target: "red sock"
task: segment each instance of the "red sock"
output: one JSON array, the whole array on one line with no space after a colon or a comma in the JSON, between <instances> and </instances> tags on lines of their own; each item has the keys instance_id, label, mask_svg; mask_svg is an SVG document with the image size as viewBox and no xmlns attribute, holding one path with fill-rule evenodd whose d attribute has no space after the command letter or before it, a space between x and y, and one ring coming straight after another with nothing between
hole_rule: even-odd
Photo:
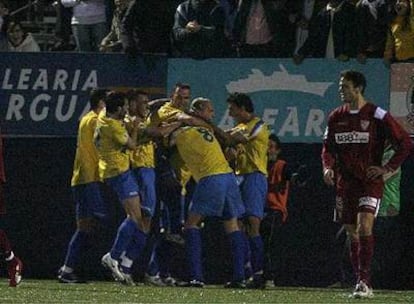
<instances>
[{"instance_id":1,"label":"red sock","mask_svg":"<svg viewBox=\"0 0 414 304\"><path fill-rule=\"evenodd\" d=\"M373 255L374 249L374 239L373 235L369 235L371 236L361 236L360 239L360 271L359 276L360 274L360 280L362 280L368 284L370 287L370 273L371 263Z\"/></svg>"},{"instance_id":2,"label":"red sock","mask_svg":"<svg viewBox=\"0 0 414 304\"><path fill-rule=\"evenodd\" d=\"M356 277L359 282L359 271L360 267L359 263L360 259L360 242L357 240L351 240L350 247L350 259L353 270Z\"/></svg>"},{"instance_id":3,"label":"red sock","mask_svg":"<svg viewBox=\"0 0 414 304\"><path fill-rule=\"evenodd\" d=\"M12 250L11 245L9 241L5 232L1 229L0 230L0 252L5 254L7 256Z\"/></svg>"}]
</instances>

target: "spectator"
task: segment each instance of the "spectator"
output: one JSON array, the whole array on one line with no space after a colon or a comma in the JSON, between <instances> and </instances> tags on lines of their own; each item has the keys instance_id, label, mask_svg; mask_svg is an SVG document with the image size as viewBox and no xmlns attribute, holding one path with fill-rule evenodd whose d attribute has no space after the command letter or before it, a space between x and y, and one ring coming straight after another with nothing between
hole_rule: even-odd
<instances>
[{"instance_id":1,"label":"spectator","mask_svg":"<svg viewBox=\"0 0 414 304\"><path fill-rule=\"evenodd\" d=\"M255 1L251 0L247 0L241 2L234 26L234 36L239 46L239 55L242 57L287 57L292 55L294 40L294 26L289 22L288 15L288 11L286 5L287 0L261 0Z\"/></svg>"},{"instance_id":2,"label":"spectator","mask_svg":"<svg viewBox=\"0 0 414 304\"><path fill-rule=\"evenodd\" d=\"M72 30L75 40L78 52L98 52L100 44L107 32L106 17L106 6L104 0L61 0L63 6L73 8L73 13L71 21L72 26Z\"/></svg>"},{"instance_id":3,"label":"spectator","mask_svg":"<svg viewBox=\"0 0 414 304\"><path fill-rule=\"evenodd\" d=\"M221 7L223 8L225 16L225 34L227 38L231 41L233 41L233 31L236 15L237 17L237 11L240 0L220 0L219 2Z\"/></svg>"},{"instance_id":4,"label":"spectator","mask_svg":"<svg viewBox=\"0 0 414 304\"><path fill-rule=\"evenodd\" d=\"M261 232L264 242L265 253L264 268L265 287L274 287L274 283L280 275L281 263L281 248L280 239L282 235L282 227L286 222L288 215L288 210L287 206L290 188L295 185L302 186L306 184L307 180L306 165L300 166L298 172L293 172L292 168L281 156L282 151L280 139L274 134L269 135L269 142L267 156L268 154L268 178L268 188L266 205L265 210L265 216L261 224Z\"/></svg>"},{"instance_id":5,"label":"spectator","mask_svg":"<svg viewBox=\"0 0 414 304\"><path fill-rule=\"evenodd\" d=\"M7 39L5 26L4 26L7 21L8 16L9 12L8 7L8 3L4 0L0 0L0 51L7 51L8 47L7 43Z\"/></svg>"},{"instance_id":6,"label":"spectator","mask_svg":"<svg viewBox=\"0 0 414 304\"><path fill-rule=\"evenodd\" d=\"M7 29L8 49L9 51L18 52L40 52L40 47L34 39L31 33L26 33L23 28L20 22L16 21L10 21L5 25Z\"/></svg>"},{"instance_id":7,"label":"spectator","mask_svg":"<svg viewBox=\"0 0 414 304\"><path fill-rule=\"evenodd\" d=\"M321 10L321 9L327 5L328 0L303 0L296 3L296 7L293 7L293 13L290 17L290 19L293 19L296 26L296 31L295 35L296 41L295 47L294 54L297 54L298 50L301 48L308 37L309 31L309 26L311 22L317 15Z\"/></svg>"},{"instance_id":8,"label":"spectator","mask_svg":"<svg viewBox=\"0 0 414 304\"><path fill-rule=\"evenodd\" d=\"M124 16L128 7L130 0L114 0L115 6L115 10L113 16L111 28L110 32L106 36L101 42L100 47L100 52L118 52L122 50L122 44L120 36L121 30L121 23Z\"/></svg>"},{"instance_id":9,"label":"spectator","mask_svg":"<svg viewBox=\"0 0 414 304\"><path fill-rule=\"evenodd\" d=\"M171 29L174 23L174 13L178 5L182 1L176 0L159 0L155 1L141 0L133 0L126 13L122 22L121 29L121 39L124 52L132 56L135 56L143 52L170 54L170 49Z\"/></svg>"},{"instance_id":10,"label":"spectator","mask_svg":"<svg viewBox=\"0 0 414 304\"><path fill-rule=\"evenodd\" d=\"M55 37L57 41L51 49L51 51L73 51L75 47L71 41L71 36L72 32L71 27L71 20L73 12L72 13L72 8L63 6L61 1L54 1L53 5L55 9L56 14Z\"/></svg>"},{"instance_id":11,"label":"spectator","mask_svg":"<svg viewBox=\"0 0 414 304\"><path fill-rule=\"evenodd\" d=\"M412 16L412 5L410 0L397 0L394 6L394 8L396 15L390 24L384 54L384 61L387 65L394 61L404 61L414 59L414 24Z\"/></svg>"},{"instance_id":12,"label":"spectator","mask_svg":"<svg viewBox=\"0 0 414 304\"><path fill-rule=\"evenodd\" d=\"M173 30L174 47L180 57L206 58L217 57L222 57L229 54L229 45L224 33L225 17L223 8L213 0L187 0L178 6L175 15L175 20Z\"/></svg>"},{"instance_id":13,"label":"spectator","mask_svg":"<svg viewBox=\"0 0 414 304\"><path fill-rule=\"evenodd\" d=\"M385 0L360 0L356 6L356 13L357 43L357 58L360 63L365 63L367 57L370 58L382 58L385 47L389 17L388 5Z\"/></svg>"},{"instance_id":14,"label":"spectator","mask_svg":"<svg viewBox=\"0 0 414 304\"><path fill-rule=\"evenodd\" d=\"M350 57L354 55L356 47L355 44L355 6L351 3L345 0L330 0L326 7L321 10L310 26L309 31L309 36L302 47L298 51L294 58L295 63L300 64L305 57L324 58L336 58L341 61L347 61Z\"/></svg>"}]
</instances>

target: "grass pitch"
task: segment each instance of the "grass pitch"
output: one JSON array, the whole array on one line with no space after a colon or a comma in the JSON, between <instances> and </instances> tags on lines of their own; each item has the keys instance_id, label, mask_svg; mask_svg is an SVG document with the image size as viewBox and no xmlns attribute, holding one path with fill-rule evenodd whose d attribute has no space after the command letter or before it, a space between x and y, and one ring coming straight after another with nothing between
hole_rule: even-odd
<instances>
[{"instance_id":1,"label":"grass pitch","mask_svg":"<svg viewBox=\"0 0 414 304\"><path fill-rule=\"evenodd\" d=\"M209 285L202 289L190 288L137 286L133 287L124 286L113 282L91 282L87 284L61 284L56 281L46 280L24 280L18 288L9 288L5 279L0 282L0 303L359 303L414 303L414 291L375 290L375 297L371 299L353 299L347 298L351 290L339 289L280 287L263 290L239 290L225 289L221 286L215 285Z\"/></svg>"}]
</instances>

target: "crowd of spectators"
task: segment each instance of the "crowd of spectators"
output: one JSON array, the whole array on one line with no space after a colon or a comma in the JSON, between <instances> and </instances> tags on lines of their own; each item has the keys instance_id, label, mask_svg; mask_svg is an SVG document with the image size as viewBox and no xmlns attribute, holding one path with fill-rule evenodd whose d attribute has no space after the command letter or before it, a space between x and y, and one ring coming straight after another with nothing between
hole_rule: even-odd
<instances>
[{"instance_id":1,"label":"crowd of spectators","mask_svg":"<svg viewBox=\"0 0 414 304\"><path fill-rule=\"evenodd\" d=\"M354 58L363 63L369 58L382 58L388 64L394 61L406 61L414 58L414 32L411 10L414 0L299 0L295 1L279 0L116 0L62 0L54 1L38 0L44 5L53 5L56 10L56 45L46 51L111 52L124 52L131 56L138 56L144 53L161 53L173 57L211 58L230 57L262 57L293 58L298 65L306 58L335 58L342 61ZM10 13L8 0L0 0L0 49L12 51L38 51L32 36L22 28L21 23ZM21 43L32 43L31 47L18 47L13 39L13 32L18 24L17 30L22 32Z\"/></svg>"}]
</instances>

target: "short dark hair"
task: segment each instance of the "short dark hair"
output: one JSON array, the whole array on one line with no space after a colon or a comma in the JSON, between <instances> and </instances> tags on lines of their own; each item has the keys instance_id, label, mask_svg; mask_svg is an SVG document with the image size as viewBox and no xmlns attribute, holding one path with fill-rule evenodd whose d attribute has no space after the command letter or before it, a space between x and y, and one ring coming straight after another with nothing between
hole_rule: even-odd
<instances>
[{"instance_id":1,"label":"short dark hair","mask_svg":"<svg viewBox=\"0 0 414 304\"><path fill-rule=\"evenodd\" d=\"M89 102L92 110L96 109L99 105L99 101L105 101L106 96L109 91L110 90L106 89L95 88L90 91L90 100Z\"/></svg>"},{"instance_id":2,"label":"short dark hair","mask_svg":"<svg viewBox=\"0 0 414 304\"><path fill-rule=\"evenodd\" d=\"M364 75L360 72L353 70L345 70L340 73L340 77L353 83L354 87L361 87L361 93L363 94L365 90L366 86L366 79Z\"/></svg>"},{"instance_id":3,"label":"short dark hair","mask_svg":"<svg viewBox=\"0 0 414 304\"><path fill-rule=\"evenodd\" d=\"M276 135L272 133L272 134L269 135L269 140L275 142L280 149L281 144L280 140L277 135Z\"/></svg>"},{"instance_id":4,"label":"short dark hair","mask_svg":"<svg viewBox=\"0 0 414 304\"><path fill-rule=\"evenodd\" d=\"M181 90L182 89L189 89L190 91L191 87L188 83L183 83L179 82L175 84L174 91L178 88Z\"/></svg>"},{"instance_id":5,"label":"short dark hair","mask_svg":"<svg viewBox=\"0 0 414 304\"><path fill-rule=\"evenodd\" d=\"M129 101L134 100L135 100L141 95L147 96L149 95L146 91L138 89L131 89L126 92L126 96Z\"/></svg>"},{"instance_id":6,"label":"short dark hair","mask_svg":"<svg viewBox=\"0 0 414 304\"><path fill-rule=\"evenodd\" d=\"M248 95L243 93L237 93L237 92L229 95L229 96L227 99L227 103L231 103L234 104L240 108L244 108L244 110L250 113L253 113L254 111L254 106L252 101Z\"/></svg>"},{"instance_id":7,"label":"short dark hair","mask_svg":"<svg viewBox=\"0 0 414 304\"><path fill-rule=\"evenodd\" d=\"M121 92L112 91L107 94L105 101L106 105L106 111L111 114L115 113L118 109L118 107L122 107L125 105L126 95L125 93Z\"/></svg>"}]
</instances>

